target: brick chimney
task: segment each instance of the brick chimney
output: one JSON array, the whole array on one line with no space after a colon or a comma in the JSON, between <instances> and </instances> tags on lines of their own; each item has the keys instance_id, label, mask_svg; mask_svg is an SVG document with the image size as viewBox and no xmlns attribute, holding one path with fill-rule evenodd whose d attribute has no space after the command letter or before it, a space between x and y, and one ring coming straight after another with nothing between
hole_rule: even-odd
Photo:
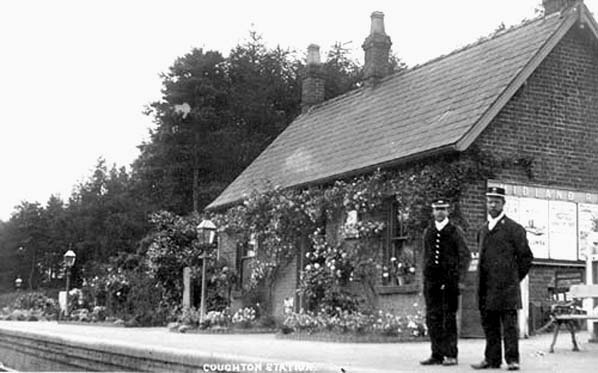
<instances>
[{"instance_id":1,"label":"brick chimney","mask_svg":"<svg viewBox=\"0 0 598 373\"><path fill-rule=\"evenodd\" d=\"M364 71L364 80L368 85L375 84L377 81L390 73L389 52L392 43L390 37L385 33L384 24L384 13L376 11L371 14L371 25L370 34L365 40L362 46L365 52Z\"/></svg>"},{"instance_id":2,"label":"brick chimney","mask_svg":"<svg viewBox=\"0 0 598 373\"><path fill-rule=\"evenodd\" d=\"M319 46L311 43L308 47L307 57L307 61L305 69L304 78L302 84L302 98L301 102L302 112L306 112L310 107L324 101L325 85L324 73L321 62Z\"/></svg>"},{"instance_id":3,"label":"brick chimney","mask_svg":"<svg viewBox=\"0 0 598 373\"><path fill-rule=\"evenodd\" d=\"M544 14L547 15L558 12L562 11L565 8L567 8L575 4L578 0L542 0L542 4L544 8Z\"/></svg>"}]
</instances>

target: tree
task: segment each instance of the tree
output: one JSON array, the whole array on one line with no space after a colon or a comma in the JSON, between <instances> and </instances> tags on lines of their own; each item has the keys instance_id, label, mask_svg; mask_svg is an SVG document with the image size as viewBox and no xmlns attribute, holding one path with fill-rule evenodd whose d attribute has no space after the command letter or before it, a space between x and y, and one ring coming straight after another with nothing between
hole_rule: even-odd
<instances>
[{"instance_id":1,"label":"tree","mask_svg":"<svg viewBox=\"0 0 598 373\"><path fill-rule=\"evenodd\" d=\"M77 186L70 198L66 213L66 221L64 234L65 240L65 247L71 247L77 254L78 268L82 268L84 263L101 262L106 262L108 258L121 252L130 253L136 252L139 240L144 236L148 228L148 223L139 199L131 187L130 177L124 168L117 169L114 164L109 171L104 159L100 158L91 177Z\"/></svg>"},{"instance_id":2,"label":"tree","mask_svg":"<svg viewBox=\"0 0 598 373\"><path fill-rule=\"evenodd\" d=\"M195 49L188 54L177 59L167 74L162 74L163 90L163 99L150 105L146 113L152 116L157 127L150 132L150 142L140 145L141 155L133 164L134 177L137 184L136 188L146 197L146 202L152 210L165 209L179 213L188 213L191 209L196 210L206 203L207 198L200 196L199 183L208 184L216 178L212 174L215 170L209 167L216 163L216 157L221 154L210 135L229 117L227 110L228 84L223 66L224 59L218 52Z\"/></svg>"},{"instance_id":3,"label":"tree","mask_svg":"<svg viewBox=\"0 0 598 373\"><path fill-rule=\"evenodd\" d=\"M39 203L31 203L23 201L16 209L11 221L15 225L13 226L12 249L17 251L18 262L18 271L21 275L26 276L26 284L30 290L38 287L38 283L41 265L41 258L45 249L47 249L48 241L46 220L43 214L43 209Z\"/></svg>"}]
</instances>

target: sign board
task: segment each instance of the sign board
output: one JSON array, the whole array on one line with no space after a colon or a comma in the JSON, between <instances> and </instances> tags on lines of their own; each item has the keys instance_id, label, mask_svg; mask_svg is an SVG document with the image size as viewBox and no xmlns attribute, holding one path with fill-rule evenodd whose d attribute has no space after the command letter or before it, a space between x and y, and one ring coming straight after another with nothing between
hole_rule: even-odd
<instances>
[{"instance_id":1,"label":"sign board","mask_svg":"<svg viewBox=\"0 0 598 373\"><path fill-rule=\"evenodd\" d=\"M557 271L555 274L555 289L562 289L567 290L573 285L583 284L584 283L583 279L583 275L581 271Z\"/></svg>"},{"instance_id":2,"label":"sign board","mask_svg":"<svg viewBox=\"0 0 598 373\"><path fill-rule=\"evenodd\" d=\"M503 183L489 179L488 186L504 187L506 195L505 214L521 224L526 230L528 241L535 258L576 261L585 259L587 255L598 254L598 193L592 193L512 183Z\"/></svg>"}]
</instances>

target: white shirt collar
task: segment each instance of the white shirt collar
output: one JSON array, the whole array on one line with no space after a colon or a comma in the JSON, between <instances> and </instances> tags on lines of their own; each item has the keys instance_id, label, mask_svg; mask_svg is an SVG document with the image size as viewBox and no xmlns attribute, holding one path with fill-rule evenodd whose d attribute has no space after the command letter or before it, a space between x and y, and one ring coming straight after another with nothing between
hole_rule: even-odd
<instances>
[{"instance_id":1,"label":"white shirt collar","mask_svg":"<svg viewBox=\"0 0 598 373\"><path fill-rule=\"evenodd\" d=\"M505 212L503 210L496 218L492 218L489 214L488 217L488 226L489 230L492 230L501 219L505 216Z\"/></svg>"},{"instance_id":2,"label":"white shirt collar","mask_svg":"<svg viewBox=\"0 0 598 373\"><path fill-rule=\"evenodd\" d=\"M437 230L440 231L448 224L449 220L450 219L446 218L445 219L440 222L439 222L435 220L434 222Z\"/></svg>"}]
</instances>

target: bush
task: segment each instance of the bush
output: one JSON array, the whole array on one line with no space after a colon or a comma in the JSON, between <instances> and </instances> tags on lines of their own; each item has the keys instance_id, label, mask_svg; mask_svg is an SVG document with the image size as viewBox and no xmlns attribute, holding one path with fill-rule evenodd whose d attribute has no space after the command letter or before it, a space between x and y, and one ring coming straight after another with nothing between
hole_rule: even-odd
<instances>
[{"instance_id":1,"label":"bush","mask_svg":"<svg viewBox=\"0 0 598 373\"><path fill-rule=\"evenodd\" d=\"M92 321L99 322L97 321L101 322L106 320L106 307L102 306L95 306L92 311L92 316L91 314Z\"/></svg>"},{"instance_id":2,"label":"bush","mask_svg":"<svg viewBox=\"0 0 598 373\"><path fill-rule=\"evenodd\" d=\"M29 311L28 314L34 313L37 316L33 317L31 321L36 321L33 318L37 319L46 318L54 318L58 313L58 306L56 300L47 296L41 292L33 292L29 293L24 293L19 295L8 309L19 310L24 312Z\"/></svg>"}]
</instances>

